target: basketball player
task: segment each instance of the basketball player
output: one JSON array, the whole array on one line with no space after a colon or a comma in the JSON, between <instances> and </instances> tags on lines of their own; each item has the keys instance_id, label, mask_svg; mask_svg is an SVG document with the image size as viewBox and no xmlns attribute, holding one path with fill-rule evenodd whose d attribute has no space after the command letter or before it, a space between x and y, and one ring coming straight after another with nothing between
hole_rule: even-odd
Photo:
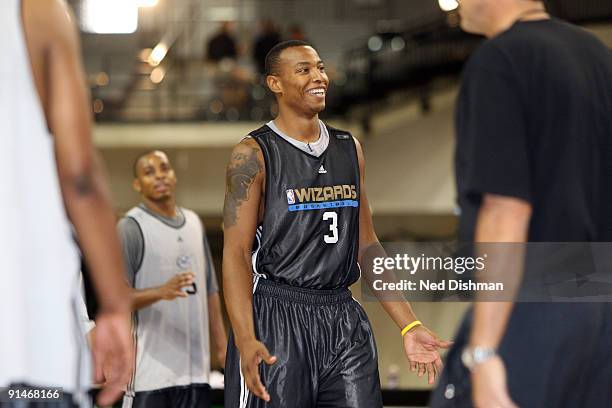
<instances>
[{"instance_id":1,"label":"basketball player","mask_svg":"<svg viewBox=\"0 0 612 408\"><path fill-rule=\"evenodd\" d=\"M141 195L142 203L128 212L119 225L133 298L136 353L136 369L124 401L124 407L153 408L185 408L210 406L209 385L210 360L209 323L216 347L216 356L222 366L225 362L227 339L221 313L217 282L209 246L200 219L194 212L176 205L175 191L177 179L167 155L160 151L152 151L139 156L135 162L133 187Z\"/></svg>"},{"instance_id":2,"label":"basketball player","mask_svg":"<svg viewBox=\"0 0 612 408\"><path fill-rule=\"evenodd\" d=\"M371 328L365 312L352 297L348 287L359 279L358 257L369 247L380 245L374 231L365 190L363 153L359 144L349 133L327 126L317 117L324 108L328 82L323 62L312 47L301 41L288 41L273 47L266 59L267 83L279 103L279 116L245 138L234 148L228 168L224 214L225 240L223 264L226 302L232 326L226 366L225 395L226 407L382 407L376 349ZM380 302L404 334L404 347L413 367L422 375L427 371L431 383L441 365L438 348L449 346L418 322L408 303ZM254 237L257 243L256 252L251 256Z\"/></svg>"},{"instance_id":3,"label":"basketball player","mask_svg":"<svg viewBox=\"0 0 612 408\"><path fill-rule=\"evenodd\" d=\"M588 32L550 17L541 1L519 0L462 0L460 4L461 26L468 32L482 34L490 38L473 55L466 67L458 100L456 168L458 196L461 209L460 239L465 242L612 242L612 120L612 60L609 49ZM448 358L446 368L432 402L432 407L599 407L612 406L612 315L609 303L540 303L480 302L467 315Z\"/></svg>"},{"instance_id":4,"label":"basketball player","mask_svg":"<svg viewBox=\"0 0 612 408\"><path fill-rule=\"evenodd\" d=\"M90 103L79 53L78 37L73 19L65 3L59 0L5 0L0 4L0 34L3 44L0 66L0 140L2 151L0 193L4 218L0 232L0 248L3 265L0 269L3 291L0 302L0 387L14 388L18 384L34 388L32 394L40 387L63 387L63 397L54 397L44 402L47 407L89 406L84 394L91 381L89 367L81 357L87 356L75 311L79 270L79 256L73 240L70 222L74 225L92 274L101 307L97 322L97 335L93 348L98 382L104 365L107 372L107 390L99 395L99 404L106 405L117 399L129 377L132 350L129 332L129 293L124 281L124 271L104 174L91 141ZM7 399L8 392L0 393L2 407L29 407L41 404L30 398Z\"/></svg>"}]
</instances>

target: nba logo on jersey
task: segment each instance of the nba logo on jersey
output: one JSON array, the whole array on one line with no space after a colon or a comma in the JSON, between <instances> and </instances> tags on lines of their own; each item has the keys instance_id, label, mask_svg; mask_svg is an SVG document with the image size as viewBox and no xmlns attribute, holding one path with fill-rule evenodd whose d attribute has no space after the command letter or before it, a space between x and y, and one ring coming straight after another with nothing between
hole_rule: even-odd
<instances>
[{"instance_id":1,"label":"nba logo on jersey","mask_svg":"<svg viewBox=\"0 0 612 408\"><path fill-rule=\"evenodd\" d=\"M291 189L287 189L289 190L286 190L288 204L295 204L295 194L293 190Z\"/></svg>"}]
</instances>

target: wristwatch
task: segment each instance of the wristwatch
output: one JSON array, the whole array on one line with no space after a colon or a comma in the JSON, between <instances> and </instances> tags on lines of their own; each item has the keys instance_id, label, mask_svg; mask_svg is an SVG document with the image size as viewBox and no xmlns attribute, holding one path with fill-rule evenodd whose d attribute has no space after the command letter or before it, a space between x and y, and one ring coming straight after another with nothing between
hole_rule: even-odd
<instances>
[{"instance_id":1,"label":"wristwatch","mask_svg":"<svg viewBox=\"0 0 612 408\"><path fill-rule=\"evenodd\" d=\"M468 368L471 372L478 365L493 357L498 355L495 349L490 347L485 347L475 346L473 347L465 347L462 352L461 359L466 368Z\"/></svg>"}]
</instances>

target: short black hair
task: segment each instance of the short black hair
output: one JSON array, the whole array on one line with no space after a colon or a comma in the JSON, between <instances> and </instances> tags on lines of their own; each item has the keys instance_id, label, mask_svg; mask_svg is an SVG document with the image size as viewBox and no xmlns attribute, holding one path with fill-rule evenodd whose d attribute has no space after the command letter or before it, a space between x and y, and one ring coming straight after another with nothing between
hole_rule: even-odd
<instances>
[{"instance_id":1,"label":"short black hair","mask_svg":"<svg viewBox=\"0 0 612 408\"><path fill-rule=\"evenodd\" d=\"M144 157L159 151L164 152L158 149L151 149L153 150L148 150L141 153L136 157L133 163L132 169L133 171L134 178L138 178L138 171L137 173L138 168L138 164L140 160Z\"/></svg>"},{"instance_id":2,"label":"short black hair","mask_svg":"<svg viewBox=\"0 0 612 408\"><path fill-rule=\"evenodd\" d=\"M313 47L309 43L299 40L289 40L276 44L267 54L265 60L265 75L277 75L280 56L283 50L294 47L307 46Z\"/></svg>"}]
</instances>

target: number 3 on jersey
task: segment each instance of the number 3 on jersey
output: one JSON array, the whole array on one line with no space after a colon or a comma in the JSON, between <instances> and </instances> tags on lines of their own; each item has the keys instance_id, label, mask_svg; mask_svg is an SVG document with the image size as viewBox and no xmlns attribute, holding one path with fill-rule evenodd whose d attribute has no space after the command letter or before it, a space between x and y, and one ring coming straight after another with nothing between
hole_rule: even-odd
<instances>
[{"instance_id":1,"label":"number 3 on jersey","mask_svg":"<svg viewBox=\"0 0 612 408\"><path fill-rule=\"evenodd\" d=\"M324 235L324 242L328 244L334 244L338 242L338 222L337 213L332 211L328 211L323 213L323 221L331 220L331 224L329 225L329 229L332 233Z\"/></svg>"}]
</instances>

